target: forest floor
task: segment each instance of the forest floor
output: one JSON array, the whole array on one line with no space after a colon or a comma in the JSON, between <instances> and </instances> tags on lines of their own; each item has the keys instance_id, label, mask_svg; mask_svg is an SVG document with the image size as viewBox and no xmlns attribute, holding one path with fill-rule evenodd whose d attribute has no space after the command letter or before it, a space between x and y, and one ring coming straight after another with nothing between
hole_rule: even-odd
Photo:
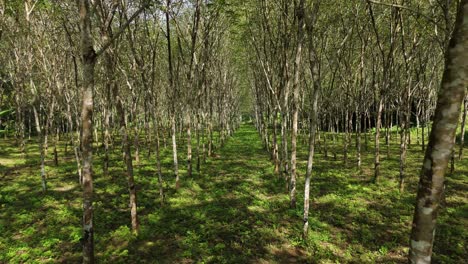
<instances>
[{"instance_id":1,"label":"forest floor","mask_svg":"<svg viewBox=\"0 0 468 264\"><path fill-rule=\"evenodd\" d=\"M102 176L102 154L95 154L95 250L98 263L405 263L419 169L422 163L423 153L418 145L411 146L408 161L408 183L405 193L398 192L398 145L396 141L390 145L388 158L383 145L382 178L378 185L370 183L373 172L373 143L369 142L368 150L363 157L363 170L359 171L355 165L355 153L350 151L348 164L343 164L340 145L329 149L329 158L324 157L323 148L318 149L312 182L311 195L310 233L307 240L301 239L303 186L307 153L306 138L301 138L299 152L298 209L290 209L285 181L274 174L268 153L263 149L258 135L252 125L244 124L215 155L202 164L201 173L195 172L191 179L181 170L181 189L175 192L169 146L162 152L166 197L166 203L162 207L159 200L154 155L147 156L148 149L142 149L140 165L135 164L135 174L138 191L138 210L141 227L138 237L131 234L127 184L119 147L115 145L109 177ZM46 166L49 190L45 194L41 191L38 146L32 141L27 144L27 156L20 153L12 140L0 140L0 263L79 263L81 254L81 191L76 174L76 165L70 146L66 157L61 144L59 166L53 166L50 147ZM434 251L434 263L462 263L467 259L468 223L468 158L456 163L456 172L447 178L446 197L439 218ZM180 142L180 165L185 169L185 148ZM337 160L333 158L332 152L338 153Z\"/></svg>"}]
</instances>

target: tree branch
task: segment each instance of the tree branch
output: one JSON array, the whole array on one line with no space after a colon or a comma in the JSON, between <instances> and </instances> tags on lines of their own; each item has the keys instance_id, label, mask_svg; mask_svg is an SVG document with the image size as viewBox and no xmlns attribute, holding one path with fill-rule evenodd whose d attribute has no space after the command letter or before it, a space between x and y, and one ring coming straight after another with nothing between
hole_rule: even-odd
<instances>
[{"instance_id":1,"label":"tree branch","mask_svg":"<svg viewBox=\"0 0 468 264\"><path fill-rule=\"evenodd\" d=\"M98 57L104 53L112 44L129 26L137 17L139 15L148 7L150 2L148 1L147 1L127 20L125 24L121 26L119 30L114 34L112 38L107 41L96 53L96 57Z\"/></svg>"},{"instance_id":2,"label":"tree branch","mask_svg":"<svg viewBox=\"0 0 468 264\"><path fill-rule=\"evenodd\" d=\"M380 5L397 8L409 11L418 15L420 15L435 25L441 26L434 20L434 19L427 15L419 11L403 5L389 3L381 2L373 0L366 0L367 2L375 4Z\"/></svg>"}]
</instances>

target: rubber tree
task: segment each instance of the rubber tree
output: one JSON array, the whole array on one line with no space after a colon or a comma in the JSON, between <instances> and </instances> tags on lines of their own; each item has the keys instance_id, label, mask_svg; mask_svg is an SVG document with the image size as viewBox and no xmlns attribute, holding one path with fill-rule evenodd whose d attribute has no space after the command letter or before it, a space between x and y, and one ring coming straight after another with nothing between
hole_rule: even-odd
<instances>
[{"instance_id":1,"label":"rubber tree","mask_svg":"<svg viewBox=\"0 0 468 264\"><path fill-rule=\"evenodd\" d=\"M304 240L307 236L309 223L308 220L309 216L310 200L310 185L314 160L316 134L317 128L318 103L319 93L321 88L320 71L319 65L320 61L317 52L314 36L314 25L318 15L318 3L315 3L311 8L313 12L307 12L308 14L306 21L306 26L308 37L309 67L313 83L313 89L310 101L310 106L311 108L310 113L309 136L309 148L306 174L304 192L304 197L303 234Z\"/></svg>"},{"instance_id":2,"label":"rubber tree","mask_svg":"<svg viewBox=\"0 0 468 264\"><path fill-rule=\"evenodd\" d=\"M298 36L294 66L293 100L293 109L291 141L291 167L290 190L290 204L291 208L296 208L296 187L297 165L297 146L298 124L299 110L300 82L302 50L303 42L304 38L303 34L305 25L304 20L304 0L299 0L297 7L296 13L297 19L297 36Z\"/></svg>"},{"instance_id":3,"label":"rubber tree","mask_svg":"<svg viewBox=\"0 0 468 264\"><path fill-rule=\"evenodd\" d=\"M93 138L92 131L93 131L94 89L94 83L95 67L98 57L104 53L111 45L114 40L119 37L130 24L147 6L147 4L138 9L130 19L122 26L118 32L113 35L113 38L104 43L101 48L97 52L94 47L92 32L90 0L81 0L78 2L80 26L81 32L80 37L80 41L82 64L82 110L81 114L82 136L81 140L82 146L82 176L83 198L83 236L82 240L83 250L83 263L94 263L94 236L93 213L93 172L92 168L93 162L93 147L92 149Z\"/></svg>"},{"instance_id":4,"label":"rubber tree","mask_svg":"<svg viewBox=\"0 0 468 264\"><path fill-rule=\"evenodd\" d=\"M427 264L431 263L436 223L444 188L445 173L454 147L456 132L461 109L461 105L464 100L468 84L468 0L462 0L459 5L454 30L446 54L445 68L439 94L431 132L422 167L418 189L410 241L409 262L416 264Z\"/></svg>"}]
</instances>

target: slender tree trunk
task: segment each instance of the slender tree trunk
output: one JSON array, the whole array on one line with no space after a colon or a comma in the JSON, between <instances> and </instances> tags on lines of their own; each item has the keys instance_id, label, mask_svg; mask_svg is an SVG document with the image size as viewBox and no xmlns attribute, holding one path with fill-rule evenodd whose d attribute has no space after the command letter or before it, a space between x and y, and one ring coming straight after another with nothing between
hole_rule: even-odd
<instances>
[{"instance_id":1,"label":"slender tree trunk","mask_svg":"<svg viewBox=\"0 0 468 264\"><path fill-rule=\"evenodd\" d=\"M270 145L269 138L268 127L268 123L266 119L268 118L264 117L263 124L263 129L265 148L269 153L270 151ZM221 135L221 132L220 133Z\"/></svg>"},{"instance_id":2,"label":"slender tree trunk","mask_svg":"<svg viewBox=\"0 0 468 264\"><path fill-rule=\"evenodd\" d=\"M426 141L425 139L426 135L425 137L426 132L425 130L426 124L427 123L423 122L421 130L421 141L422 139L421 145L422 151L425 151L425 145L426 145L425 141Z\"/></svg>"},{"instance_id":3,"label":"slender tree trunk","mask_svg":"<svg viewBox=\"0 0 468 264\"><path fill-rule=\"evenodd\" d=\"M204 156L204 148L202 154L201 152L201 140L200 142L202 130L204 129L203 122L203 120L201 120L201 116L198 112L197 117L196 133L197 145L197 151L196 156L197 154L197 160L196 169L198 173L200 173L201 165L201 155L203 154ZM203 147L204 145L204 140L203 142ZM200 105L199 108L200 109L201 109ZM202 140L204 139L203 137Z\"/></svg>"},{"instance_id":4,"label":"slender tree trunk","mask_svg":"<svg viewBox=\"0 0 468 264\"><path fill-rule=\"evenodd\" d=\"M390 139L391 141L390 134L391 136L390 130L389 111L390 110L386 109L385 122L386 129L385 129L386 153L387 159L391 158L390 157Z\"/></svg>"},{"instance_id":5,"label":"slender tree trunk","mask_svg":"<svg viewBox=\"0 0 468 264\"><path fill-rule=\"evenodd\" d=\"M82 128L82 160L83 164L82 168L83 204L83 263L94 263L94 237L93 214L93 181L92 158L92 150L93 108L94 78L94 70L96 62L96 54L93 45L92 33L91 28L90 5L89 0L79 0L79 6L81 37L81 54L83 62L83 88L82 92L83 98L83 102L81 118Z\"/></svg>"},{"instance_id":6,"label":"slender tree trunk","mask_svg":"<svg viewBox=\"0 0 468 264\"><path fill-rule=\"evenodd\" d=\"M367 130L368 132L367 121L367 110L364 114L364 120L363 124L364 126L362 131L364 134L364 150L367 151L368 149L368 137Z\"/></svg>"},{"instance_id":7,"label":"slender tree trunk","mask_svg":"<svg viewBox=\"0 0 468 264\"><path fill-rule=\"evenodd\" d=\"M190 113L188 113L187 116L187 171L188 177L191 177L192 175L192 144L191 125L191 120Z\"/></svg>"},{"instance_id":8,"label":"slender tree trunk","mask_svg":"<svg viewBox=\"0 0 468 264\"><path fill-rule=\"evenodd\" d=\"M309 39L310 43L309 44L310 67L314 82L314 89L312 94L311 103L311 115L309 135L309 150L305 183L304 196L303 234L303 238L306 239L307 238L309 222L308 221L309 217L310 199L310 185L312 173L314 159L315 145L315 139L317 128L317 124L318 102L319 91L321 86L319 77L320 75L318 64L318 59L314 49L313 39ZM309 29L309 33L313 33L311 29Z\"/></svg>"},{"instance_id":9,"label":"slender tree trunk","mask_svg":"<svg viewBox=\"0 0 468 264\"><path fill-rule=\"evenodd\" d=\"M374 175L373 182L377 184L380 173L380 131L382 120L383 101L383 97L378 100L378 110L376 120L375 147L374 168Z\"/></svg>"},{"instance_id":10,"label":"slender tree trunk","mask_svg":"<svg viewBox=\"0 0 468 264\"><path fill-rule=\"evenodd\" d=\"M120 130L122 141L122 149L124 162L126 166L126 173L128 185L129 197L129 204L131 216L132 232L137 235L139 230L139 225L137 213L137 194L135 182L134 178L133 161L131 153L131 146L130 141L129 134L126 121L126 114L124 108L123 102L118 89L118 85L114 82L114 99L117 104L116 108L117 108L118 115L120 118Z\"/></svg>"},{"instance_id":11,"label":"slender tree trunk","mask_svg":"<svg viewBox=\"0 0 468 264\"><path fill-rule=\"evenodd\" d=\"M170 119L171 119L172 146L173 154L173 160L175 180L176 180L175 187L177 191L180 187L179 175L178 168L177 146L176 137L177 132L176 127L176 114L175 110L176 98L177 93L176 88L174 81L173 67L172 62L171 34L170 29L170 17L169 12L171 4L171 0L166 0L166 13L165 11L166 18L166 30L168 54L169 74L169 79L170 87L172 91L172 111Z\"/></svg>"},{"instance_id":12,"label":"slender tree trunk","mask_svg":"<svg viewBox=\"0 0 468 264\"><path fill-rule=\"evenodd\" d=\"M277 117L278 113L275 109L273 119L273 154L274 170L274 174L279 174L280 166L279 155L278 151L277 132Z\"/></svg>"},{"instance_id":13,"label":"slender tree trunk","mask_svg":"<svg viewBox=\"0 0 468 264\"><path fill-rule=\"evenodd\" d=\"M19 147L20 152L24 155L26 154L25 143L25 134L24 115L22 107L20 102L19 93L16 97L16 107L17 105L16 113L17 139ZM1 93L0 96L2 96Z\"/></svg>"},{"instance_id":14,"label":"slender tree trunk","mask_svg":"<svg viewBox=\"0 0 468 264\"><path fill-rule=\"evenodd\" d=\"M282 152L281 159L281 173L285 175L289 175L288 148L287 124L287 114L284 112L282 113L281 124L281 138L282 136L281 145ZM289 182L288 180L289 176L286 176L286 181Z\"/></svg>"},{"instance_id":15,"label":"slender tree trunk","mask_svg":"<svg viewBox=\"0 0 468 264\"><path fill-rule=\"evenodd\" d=\"M298 126L299 104L300 89L299 84L300 78L302 49L304 21L304 0L299 0L299 5L297 10L298 28L298 33L297 31L298 39L297 48L294 69L294 77L293 100L293 116L292 123L291 146L291 168L290 191L290 204L291 208L296 208L296 190L297 158L296 160L297 152L297 138Z\"/></svg>"},{"instance_id":16,"label":"slender tree trunk","mask_svg":"<svg viewBox=\"0 0 468 264\"><path fill-rule=\"evenodd\" d=\"M465 132L466 122L468 110L468 97L465 97L464 102L464 109L462 118L461 129L460 144L459 155L458 159L461 160L462 160L463 156L464 142L465 136Z\"/></svg>"},{"instance_id":17,"label":"slender tree trunk","mask_svg":"<svg viewBox=\"0 0 468 264\"><path fill-rule=\"evenodd\" d=\"M361 119L361 115L359 111L359 106L356 106L356 135L357 159L357 166L360 171L362 162L361 157Z\"/></svg>"},{"instance_id":18,"label":"slender tree trunk","mask_svg":"<svg viewBox=\"0 0 468 264\"><path fill-rule=\"evenodd\" d=\"M58 166L58 155L57 146L59 143L59 137L60 133L59 135L60 129L58 125L57 125L56 129L56 133L54 143L54 148L53 152L54 156L54 166Z\"/></svg>"},{"instance_id":19,"label":"slender tree trunk","mask_svg":"<svg viewBox=\"0 0 468 264\"><path fill-rule=\"evenodd\" d=\"M32 127L31 122L31 116L32 115L28 114L28 140L31 140ZM1 125L1 120L0 122L0 127Z\"/></svg>"},{"instance_id":20,"label":"slender tree trunk","mask_svg":"<svg viewBox=\"0 0 468 264\"><path fill-rule=\"evenodd\" d=\"M324 151L324 158L327 159L328 159L328 145L327 141L329 129L325 129L323 133L323 137ZM328 122L324 124L326 125L326 127Z\"/></svg>"},{"instance_id":21,"label":"slender tree trunk","mask_svg":"<svg viewBox=\"0 0 468 264\"><path fill-rule=\"evenodd\" d=\"M40 155L41 163L40 167L41 175L42 191L45 192L47 191L47 184L45 168L45 158L44 141L44 137L43 130L41 127L41 123L40 119L39 114L35 106L33 106L34 115L35 119L36 126L36 130L38 134L38 140Z\"/></svg>"},{"instance_id":22,"label":"slender tree trunk","mask_svg":"<svg viewBox=\"0 0 468 264\"><path fill-rule=\"evenodd\" d=\"M305 181L304 200L303 231L303 238L305 239L307 238L309 222L308 221L309 217L310 197L310 185L313 166L313 160L314 156L315 146L316 124L316 119L315 114L316 116L317 102L317 95L314 95L312 101L313 107L310 127L309 144L309 150L306 175Z\"/></svg>"},{"instance_id":23,"label":"slender tree trunk","mask_svg":"<svg viewBox=\"0 0 468 264\"><path fill-rule=\"evenodd\" d=\"M205 129L206 125L206 120L205 116L203 116L201 130L202 154L203 158L203 162L206 163L207 152L206 147ZM200 174L200 168L197 168L199 172Z\"/></svg>"},{"instance_id":24,"label":"slender tree trunk","mask_svg":"<svg viewBox=\"0 0 468 264\"><path fill-rule=\"evenodd\" d=\"M333 127L333 138L332 136L333 142L333 147L334 145L333 152L334 159L336 162L337 158L337 151L335 147L336 146L338 142L337 143L338 126L339 120L338 122L338 117L335 117L335 125Z\"/></svg>"},{"instance_id":25,"label":"slender tree trunk","mask_svg":"<svg viewBox=\"0 0 468 264\"><path fill-rule=\"evenodd\" d=\"M124 161L126 165L126 171L128 183L128 187L130 199L130 206L131 216L132 232L137 235L139 230L139 225L137 211L137 196L133 170L133 162L131 154L131 150L129 141L130 141L125 123L125 120L123 120L123 124L121 123L122 147L123 147ZM125 117L120 117L123 119Z\"/></svg>"},{"instance_id":26,"label":"slender tree trunk","mask_svg":"<svg viewBox=\"0 0 468 264\"><path fill-rule=\"evenodd\" d=\"M419 113L416 113L415 118L416 116L416 127L417 141L417 145L420 145L421 141L420 143L420 124Z\"/></svg>"},{"instance_id":27,"label":"slender tree trunk","mask_svg":"<svg viewBox=\"0 0 468 264\"><path fill-rule=\"evenodd\" d=\"M455 28L446 55L446 63L442 81L428 146L426 152L419 182L411 235L409 258L409 262L415 264L429 264L431 260L435 231L435 227L444 187L445 173L454 143L462 102L465 97L468 81L466 77L468 73L468 0L462 0L459 5L458 15L455 24Z\"/></svg>"},{"instance_id":28,"label":"slender tree trunk","mask_svg":"<svg viewBox=\"0 0 468 264\"><path fill-rule=\"evenodd\" d=\"M210 157L212 156L213 148L213 131L212 124L211 113L210 116L208 126L208 157Z\"/></svg>"},{"instance_id":29,"label":"slender tree trunk","mask_svg":"<svg viewBox=\"0 0 468 264\"><path fill-rule=\"evenodd\" d=\"M180 182L178 170L178 160L177 153L176 130L176 125L175 114L172 114L171 118L172 138L172 142L173 162L174 169L175 183L175 187L177 191L180 187Z\"/></svg>"},{"instance_id":30,"label":"slender tree trunk","mask_svg":"<svg viewBox=\"0 0 468 264\"><path fill-rule=\"evenodd\" d=\"M81 185L82 181L82 171L81 156L79 148L79 143L76 142L79 141L79 135L78 128L76 132L74 130L72 117L71 106L70 107L71 102L67 99L67 112L68 124L70 136L72 142L71 143L73 147L75 159L77 166L77 173L79 181L78 181ZM76 141L74 134L76 133L77 137Z\"/></svg>"},{"instance_id":31,"label":"slender tree trunk","mask_svg":"<svg viewBox=\"0 0 468 264\"><path fill-rule=\"evenodd\" d=\"M156 114L154 114L154 127L156 134L155 150L156 158L156 167L158 178L158 184L159 190L160 200L161 206L164 202L164 193L163 184L162 169L160 155L160 139L158 121Z\"/></svg>"},{"instance_id":32,"label":"slender tree trunk","mask_svg":"<svg viewBox=\"0 0 468 264\"><path fill-rule=\"evenodd\" d=\"M139 138L140 128L139 123L137 119L135 119L135 126L134 130L135 134L134 139L135 157L135 161L137 165L137 167L140 163L140 142ZM135 114L135 118L137 118L136 116Z\"/></svg>"},{"instance_id":33,"label":"slender tree trunk","mask_svg":"<svg viewBox=\"0 0 468 264\"><path fill-rule=\"evenodd\" d=\"M349 129L349 122L348 117L349 119L349 113L347 109L344 114L344 125L343 123L344 128L343 141L343 163L346 168L348 161L348 145L349 139L348 141Z\"/></svg>"},{"instance_id":34,"label":"slender tree trunk","mask_svg":"<svg viewBox=\"0 0 468 264\"><path fill-rule=\"evenodd\" d=\"M110 124L110 114L111 108L110 106L106 106L104 110L104 138L103 136L104 143L104 147L103 172L104 176L108 176L109 164L109 154L110 134L109 130ZM108 96L109 100L111 98L110 93L110 91L108 91ZM110 90L110 87L107 88ZM110 86L109 84L106 85Z\"/></svg>"},{"instance_id":35,"label":"slender tree trunk","mask_svg":"<svg viewBox=\"0 0 468 264\"><path fill-rule=\"evenodd\" d=\"M401 123L400 146L400 168L399 189L402 193L404 189L405 179L406 157L407 155L408 135L407 131L409 130L410 115L409 111L411 111L410 106L410 88L411 80L408 84L407 91L405 96L404 105L405 108L400 111L402 114L401 119Z\"/></svg>"},{"instance_id":36,"label":"slender tree trunk","mask_svg":"<svg viewBox=\"0 0 468 264\"><path fill-rule=\"evenodd\" d=\"M448 174L452 175L455 171L455 155L456 155L455 151L455 147L453 147L451 152L450 165L450 173ZM454 146L456 143L456 137L454 140Z\"/></svg>"},{"instance_id":37,"label":"slender tree trunk","mask_svg":"<svg viewBox=\"0 0 468 264\"><path fill-rule=\"evenodd\" d=\"M402 109L400 110L401 114L401 126L400 149L400 169L399 188L400 192L404 192L405 177L406 161L410 129L411 107L411 93L412 77L410 76L407 80L405 89L403 93L402 100ZM407 60L405 56L405 63L407 63Z\"/></svg>"}]
</instances>

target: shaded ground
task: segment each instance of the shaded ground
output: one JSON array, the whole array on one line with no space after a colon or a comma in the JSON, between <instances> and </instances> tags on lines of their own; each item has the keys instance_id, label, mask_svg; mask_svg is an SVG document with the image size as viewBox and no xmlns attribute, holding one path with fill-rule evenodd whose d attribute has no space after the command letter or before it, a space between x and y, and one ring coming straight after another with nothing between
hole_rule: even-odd
<instances>
[{"instance_id":1,"label":"shaded ground","mask_svg":"<svg viewBox=\"0 0 468 264\"><path fill-rule=\"evenodd\" d=\"M372 144L363 159L363 172L355 168L354 152L350 152L348 165L343 165L341 147L329 148L337 153L337 160L324 157L323 151L318 153L312 188L311 232L307 241L300 239L302 208L290 209L284 181L273 174L268 155L262 148L258 135L251 125L245 125L212 157L202 164L202 171L187 179L186 171L181 171L182 189L176 193L171 168L171 154L169 149L164 150L163 157L166 197L166 204L161 208L158 192L153 153L148 158L146 149L141 151L141 164L135 167L141 228L140 236L136 237L131 234L126 180L117 146L113 155L112 166L109 177L102 176L100 154L95 155L95 202L96 252L99 263L339 263L405 263L417 176L423 154L417 145L410 148L407 191L401 195L397 190L398 164L398 144L390 144L390 158L383 155L381 183L377 186L369 183L372 172ZM61 159L59 167L47 166L50 190L45 194L41 193L37 149L34 142L28 145L28 156L23 156L10 142L0 141L0 257L0 263L80 263L81 189L77 183L76 169L73 159ZM468 224L467 189L468 166L466 159L457 164L457 172L448 178L445 207L441 212L435 247L435 263L461 263L468 258L466 245ZM307 147L302 143L299 154L298 205L302 206L303 179ZM180 147L180 162L184 168L185 150Z\"/></svg>"}]
</instances>

